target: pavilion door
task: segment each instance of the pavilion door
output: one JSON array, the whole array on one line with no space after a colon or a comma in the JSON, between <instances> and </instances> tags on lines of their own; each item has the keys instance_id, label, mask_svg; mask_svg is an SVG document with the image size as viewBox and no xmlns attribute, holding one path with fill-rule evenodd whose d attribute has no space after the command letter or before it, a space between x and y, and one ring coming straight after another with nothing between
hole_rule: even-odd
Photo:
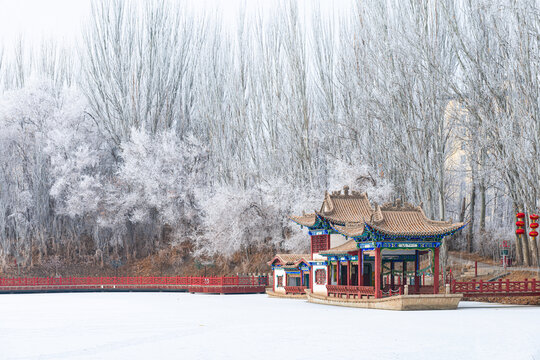
<instances>
[{"instance_id":1,"label":"pavilion door","mask_svg":"<svg viewBox=\"0 0 540 360\"><path fill-rule=\"evenodd\" d=\"M372 279L372 268L371 264L364 264L364 268L363 277L364 286L373 286Z\"/></svg>"},{"instance_id":2,"label":"pavilion door","mask_svg":"<svg viewBox=\"0 0 540 360\"><path fill-rule=\"evenodd\" d=\"M300 286L301 284L301 280L299 276L298 275L296 276L289 276L288 278L288 282L287 286Z\"/></svg>"},{"instance_id":3,"label":"pavilion door","mask_svg":"<svg viewBox=\"0 0 540 360\"><path fill-rule=\"evenodd\" d=\"M305 287L310 288L310 280L309 275L310 275L309 273L305 273L304 276L304 282L303 280L304 286L307 286Z\"/></svg>"},{"instance_id":4,"label":"pavilion door","mask_svg":"<svg viewBox=\"0 0 540 360\"><path fill-rule=\"evenodd\" d=\"M331 285L338 285L337 282L337 265L333 264L331 266L330 264L331 276Z\"/></svg>"},{"instance_id":5,"label":"pavilion door","mask_svg":"<svg viewBox=\"0 0 540 360\"><path fill-rule=\"evenodd\" d=\"M340 283L339 285L347 285L348 272L348 268L346 265L342 264L340 274L340 279L339 277Z\"/></svg>"},{"instance_id":6,"label":"pavilion door","mask_svg":"<svg viewBox=\"0 0 540 360\"><path fill-rule=\"evenodd\" d=\"M357 286L358 284L358 265L351 265L351 277L350 284L353 286Z\"/></svg>"}]
</instances>

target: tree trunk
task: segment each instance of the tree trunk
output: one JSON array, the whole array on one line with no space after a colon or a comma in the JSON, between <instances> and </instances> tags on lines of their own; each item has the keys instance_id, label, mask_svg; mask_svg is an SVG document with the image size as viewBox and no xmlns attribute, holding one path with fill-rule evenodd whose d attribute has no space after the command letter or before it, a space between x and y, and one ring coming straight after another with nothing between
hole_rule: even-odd
<instances>
[{"instance_id":1,"label":"tree trunk","mask_svg":"<svg viewBox=\"0 0 540 360\"><path fill-rule=\"evenodd\" d=\"M466 197L463 197L462 199L461 210L459 218L459 222L463 223L465 221L466 205ZM462 239L464 239L460 231L456 236ZM462 250L461 245L459 249L460 250ZM461 240L460 243L462 243ZM454 250L456 250L455 248Z\"/></svg>"},{"instance_id":2,"label":"tree trunk","mask_svg":"<svg viewBox=\"0 0 540 360\"><path fill-rule=\"evenodd\" d=\"M538 259L538 249L536 239L536 237L529 237L531 254L530 255L531 261L531 265L534 266L539 266Z\"/></svg>"},{"instance_id":3,"label":"tree trunk","mask_svg":"<svg viewBox=\"0 0 540 360\"><path fill-rule=\"evenodd\" d=\"M444 188L444 170L442 165L439 171L439 187L438 191L439 203L439 220L441 221L445 221L446 211L445 207Z\"/></svg>"},{"instance_id":4,"label":"tree trunk","mask_svg":"<svg viewBox=\"0 0 540 360\"><path fill-rule=\"evenodd\" d=\"M523 260L523 264L526 266L530 266L530 255L529 246L528 242L529 242L527 234L525 233L523 236L521 243L522 244Z\"/></svg>"},{"instance_id":5,"label":"tree trunk","mask_svg":"<svg viewBox=\"0 0 540 360\"><path fill-rule=\"evenodd\" d=\"M475 208L476 186L474 182L474 180L472 183L471 195L470 208L470 220L467 238L467 251L470 253L474 252L473 239L474 222L475 216Z\"/></svg>"},{"instance_id":6,"label":"tree trunk","mask_svg":"<svg viewBox=\"0 0 540 360\"><path fill-rule=\"evenodd\" d=\"M485 185L483 179L480 183L479 187L481 197L480 198L481 203L480 204L481 208L480 209L480 225L479 223L480 228L479 230L481 234L485 233L486 223L486 190Z\"/></svg>"},{"instance_id":7,"label":"tree trunk","mask_svg":"<svg viewBox=\"0 0 540 360\"><path fill-rule=\"evenodd\" d=\"M516 262L519 264L523 264L523 255L522 242L521 235L516 235Z\"/></svg>"}]
</instances>

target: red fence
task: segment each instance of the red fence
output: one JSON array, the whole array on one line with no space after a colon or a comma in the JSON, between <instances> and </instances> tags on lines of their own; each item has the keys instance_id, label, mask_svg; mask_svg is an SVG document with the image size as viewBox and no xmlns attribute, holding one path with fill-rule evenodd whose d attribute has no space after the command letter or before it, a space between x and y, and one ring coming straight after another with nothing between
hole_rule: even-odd
<instances>
[{"instance_id":1,"label":"red fence","mask_svg":"<svg viewBox=\"0 0 540 360\"><path fill-rule=\"evenodd\" d=\"M172 290L209 293L255 293L264 292L268 282L268 276L239 276L217 277L189 277L73 277L51 278L0 278L0 292L37 292L41 291L102 290Z\"/></svg>"},{"instance_id":2,"label":"red fence","mask_svg":"<svg viewBox=\"0 0 540 360\"><path fill-rule=\"evenodd\" d=\"M327 288L328 296L341 297L345 296L347 298L360 298L362 295L373 296L375 295L374 287L368 286L360 286L338 285L327 285L326 288Z\"/></svg>"},{"instance_id":3,"label":"red fence","mask_svg":"<svg viewBox=\"0 0 540 360\"><path fill-rule=\"evenodd\" d=\"M382 297L387 297L397 295L402 295L403 291L403 285L398 285L394 284L393 286L389 284L386 284L381 290ZM409 287L409 292L411 288L412 287Z\"/></svg>"},{"instance_id":4,"label":"red fence","mask_svg":"<svg viewBox=\"0 0 540 360\"><path fill-rule=\"evenodd\" d=\"M466 297L483 296L540 296L540 281L534 279L530 280L526 279L523 281L513 281L500 279L497 281L488 282L480 281L475 281L463 282L453 281L451 285L452 293L462 294Z\"/></svg>"}]
</instances>

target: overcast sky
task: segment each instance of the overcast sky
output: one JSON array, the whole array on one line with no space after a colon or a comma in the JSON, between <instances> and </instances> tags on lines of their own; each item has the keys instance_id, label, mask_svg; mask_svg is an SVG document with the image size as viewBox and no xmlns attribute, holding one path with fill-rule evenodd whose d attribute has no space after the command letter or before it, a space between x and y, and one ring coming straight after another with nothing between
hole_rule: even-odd
<instances>
[{"instance_id":1,"label":"overcast sky","mask_svg":"<svg viewBox=\"0 0 540 360\"><path fill-rule=\"evenodd\" d=\"M47 40L53 38L61 42L70 42L81 34L81 29L85 21L90 14L91 0L0 0L0 44L10 47L22 35L26 43L38 43L42 40ZM249 13L249 8L264 6L272 7L272 0L191 0L187 2L198 7L220 8L226 22L233 23L240 6L246 6ZM327 12L336 7L343 7L343 3L347 3L351 0L321 0L321 6ZM300 7L313 1L298 0Z\"/></svg>"},{"instance_id":2,"label":"overcast sky","mask_svg":"<svg viewBox=\"0 0 540 360\"><path fill-rule=\"evenodd\" d=\"M62 39L69 41L80 34L81 24L85 18L90 14L90 0L0 0L0 39L7 45L11 43L21 35L24 37L25 41L38 41L51 38Z\"/></svg>"},{"instance_id":3,"label":"overcast sky","mask_svg":"<svg viewBox=\"0 0 540 360\"><path fill-rule=\"evenodd\" d=\"M81 32L81 28L91 12L91 0L0 0L0 40L6 45L11 44L22 35L26 42L37 42L53 38L60 40L72 41L74 37L79 36ZM247 2L249 6L255 4L257 0L193 0L187 2L198 7L219 8L230 22L233 19L241 4Z\"/></svg>"}]
</instances>

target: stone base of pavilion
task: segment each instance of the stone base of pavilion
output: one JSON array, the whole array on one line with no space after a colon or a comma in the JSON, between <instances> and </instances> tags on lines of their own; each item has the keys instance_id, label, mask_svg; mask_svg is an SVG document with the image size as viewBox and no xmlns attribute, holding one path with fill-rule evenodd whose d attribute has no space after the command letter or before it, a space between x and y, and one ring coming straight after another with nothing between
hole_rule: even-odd
<instances>
[{"instance_id":1,"label":"stone base of pavilion","mask_svg":"<svg viewBox=\"0 0 540 360\"><path fill-rule=\"evenodd\" d=\"M355 299L351 298L328 296L318 294L314 294L307 290L306 293L308 301L312 303L339 306L373 309L388 310L399 310L403 311L412 310L450 310L457 309L459 303L463 296L462 294L432 294L410 295L399 295L382 298L367 298Z\"/></svg>"},{"instance_id":2,"label":"stone base of pavilion","mask_svg":"<svg viewBox=\"0 0 540 360\"><path fill-rule=\"evenodd\" d=\"M270 289L266 289L266 293L269 297L278 298L298 299L306 299L307 297L306 293L291 293L275 292Z\"/></svg>"}]
</instances>

